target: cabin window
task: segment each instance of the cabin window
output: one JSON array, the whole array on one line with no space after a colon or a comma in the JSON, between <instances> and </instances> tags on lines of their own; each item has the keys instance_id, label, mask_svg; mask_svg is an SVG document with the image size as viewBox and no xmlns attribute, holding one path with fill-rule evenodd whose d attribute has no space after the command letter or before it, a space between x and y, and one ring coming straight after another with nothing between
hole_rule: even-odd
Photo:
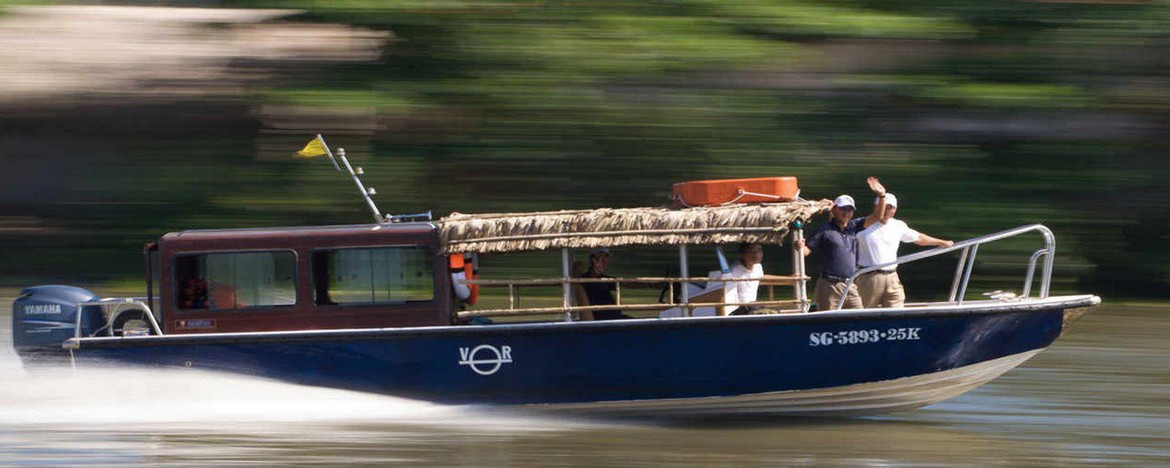
<instances>
[{"instance_id":1,"label":"cabin window","mask_svg":"<svg viewBox=\"0 0 1170 468\"><path fill-rule=\"evenodd\" d=\"M207 309L218 310L291 305L296 304L296 260L293 252L243 252L184 255L175 257L175 271L177 307L181 309Z\"/></svg>"},{"instance_id":2,"label":"cabin window","mask_svg":"<svg viewBox=\"0 0 1170 468\"><path fill-rule=\"evenodd\" d=\"M434 255L427 247L405 247L351 248L317 251L312 255L315 303L323 305L391 304L434 300Z\"/></svg>"}]
</instances>

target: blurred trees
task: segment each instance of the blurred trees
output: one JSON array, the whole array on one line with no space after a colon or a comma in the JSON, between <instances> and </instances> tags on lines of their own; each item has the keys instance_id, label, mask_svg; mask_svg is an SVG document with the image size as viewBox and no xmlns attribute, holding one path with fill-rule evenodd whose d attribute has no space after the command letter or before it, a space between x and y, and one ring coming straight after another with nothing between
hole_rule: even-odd
<instances>
[{"instance_id":1,"label":"blurred trees","mask_svg":"<svg viewBox=\"0 0 1170 468\"><path fill-rule=\"evenodd\" d=\"M280 75L248 89L247 102L311 115L347 109L373 116L375 131L347 134L344 122L322 125L331 144L364 148L355 154L379 190L382 208L393 212L473 212L664 204L673 181L789 174L799 176L806 198L830 198L844 191L865 200L864 176L878 175L902 200L900 217L933 236L960 239L1036 221L1050 225L1059 235L1058 275L1068 282L1056 288L1153 297L1170 294L1170 220L1164 207L1170 200L1170 169L1164 161L1170 102L1170 5L1165 2L957 1L538 1L224 1L229 6L298 8L303 23L345 23L392 33L377 63L322 66L312 72ZM171 150L219 151L203 183L185 184L181 194L151 176L131 191L157 190L161 200L187 199L199 214L174 210L133 211L141 232L235 225L365 221L366 215L343 181L323 167L251 160L249 135L271 133L275 124L254 114L255 123L242 131L194 130L164 143ZM981 253L981 268L1018 275L1032 242ZM133 161L157 168L156 176L176 167L134 151ZM922 283L951 267L919 273ZM104 219L99 226L121 226L122 220Z\"/></svg>"}]
</instances>

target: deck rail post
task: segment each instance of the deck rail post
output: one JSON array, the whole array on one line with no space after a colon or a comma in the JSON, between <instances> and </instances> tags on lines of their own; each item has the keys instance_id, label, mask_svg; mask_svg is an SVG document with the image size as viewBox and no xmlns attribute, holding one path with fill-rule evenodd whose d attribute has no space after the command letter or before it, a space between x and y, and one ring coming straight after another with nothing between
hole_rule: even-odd
<instances>
[{"instance_id":1,"label":"deck rail post","mask_svg":"<svg viewBox=\"0 0 1170 468\"><path fill-rule=\"evenodd\" d=\"M977 256L978 250L980 244L976 244L970 247L970 254L967 259L967 264L963 275L961 284L957 296L957 304L961 305L963 303L973 267Z\"/></svg>"},{"instance_id":2,"label":"deck rail post","mask_svg":"<svg viewBox=\"0 0 1170 468\"><path fill-rule=\"evenodd\" d=\"M961 252L961 254L956 266L948 301L951 302L955 302L958 292L963 270L971 248L964 248Z\"/></svg>"},{"instance_id":3,"label":"deck rail post","mask_svg":"<svg viewBox=\"0 0 1170 468\"><path fill-rule=\"evenodd\" d=\"M1047 253L1046 254L1040 292L1040 298L1048 298L1049 292L1055 257L1055 241L1054 234L1047 228L1041 225L1037 225L1041 233L1045 239Z\"/></svg>"},{"instance_id":4,"label":"deck rail post","mask_svg":"<svg viewBox=\"0 0 1170 468\"><path fill-rule=\"evenodd\" d=\"M1046 255L1048 253L1047 249L1041 249L1036 251L1031 255L1027 269L1023 287L1021 297L1026 298L1030 296L1031 288L1034 277L1035 268L1039 257Z\"/></svg>"}]
</instances>

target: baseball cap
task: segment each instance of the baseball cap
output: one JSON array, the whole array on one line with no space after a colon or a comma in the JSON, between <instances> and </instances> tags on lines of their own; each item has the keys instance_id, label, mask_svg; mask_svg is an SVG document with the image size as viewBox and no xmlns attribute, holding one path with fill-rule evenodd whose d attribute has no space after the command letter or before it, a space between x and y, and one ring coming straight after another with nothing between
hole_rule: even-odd
<instances>
[{"instance_id":1,"label":"baseball cap","mask_svg":"<svg viewBox=\"0 0 1170 468\"><path fill-rule=\"evenodd\" d=\"M847 207L855 207L854 199L848 195L841 195L834 200L834 205L839 208Z\"/></svg>"},{"instance_id":2,"label":"baseball cap","mask_svg":"<svg viewBox=\"0 0 1170 468\"><path fill-rule=\"evenodd\" d=\"M887 192L885 198L887 206L894 207L898 207L898 202L897 198L894 194ZM879 201L879 199L875 198L875 206Z\"/></svg>"}]
</instances>

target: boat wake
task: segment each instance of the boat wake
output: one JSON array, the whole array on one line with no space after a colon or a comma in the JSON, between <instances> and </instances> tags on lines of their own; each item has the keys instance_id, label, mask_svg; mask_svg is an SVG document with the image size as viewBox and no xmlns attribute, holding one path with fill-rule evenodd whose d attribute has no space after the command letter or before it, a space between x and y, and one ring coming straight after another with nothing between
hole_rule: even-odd
<instances>
[{"instance_id":1,"label":"boat wake","mask_svg":"<svg viewBox=\"0 0 1170 468\"><path fill-rule=\"evenodd\" d=\"M563 420L500 414L472 407L450 406L373 394L297 385L257 378L184 369L64 368L26 370L6 362L0 369L0 402L0 426L59 425L75 428L82 426L210 426L260 424L267 426L311 424L384 425L466 426L471 419L480 427L488 426L501 430L555 430L576 425Z\"/></svg>"}]
</instances>

